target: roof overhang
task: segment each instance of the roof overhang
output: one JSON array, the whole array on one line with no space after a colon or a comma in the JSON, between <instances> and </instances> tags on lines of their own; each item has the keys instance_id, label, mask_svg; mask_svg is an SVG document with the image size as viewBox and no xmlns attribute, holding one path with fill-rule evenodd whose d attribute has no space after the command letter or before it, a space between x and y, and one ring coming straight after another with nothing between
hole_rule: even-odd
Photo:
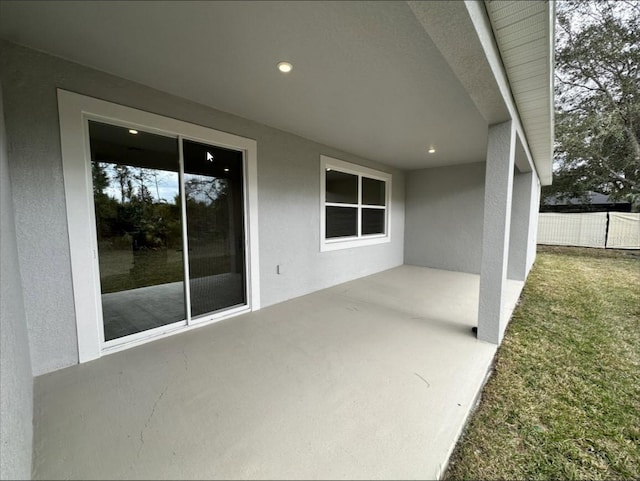
<instances>
[{"instance_id":1,"label":"roof overhang","mask_svg":"<svg viewBox=\"0 0 640 481\"><path fill-rule=\"evenodd\" d=\"M553 47L554 4L546 1L483 1L468 0L464 2L434 1L409 1L409 5L463 86L481 114L489 125L513 119L522 149L515 161L520 171L529 171L535 168L542 184L550 184L552 179L553 139Z\"/></svg>"},{"instance_id":2,"label":"roof overhang","mask_svg":"<svg viewBox=\"0 0 640 481\"><path fill-rule=\"evenodd\" d=\"M553 85L554 49L554 30L555 8L553 1L519 1L485 0L485 5L513 97L533 160L542 185L549 185L552 181L553 147L554 131Z\"/></svg>"}]
</instances>

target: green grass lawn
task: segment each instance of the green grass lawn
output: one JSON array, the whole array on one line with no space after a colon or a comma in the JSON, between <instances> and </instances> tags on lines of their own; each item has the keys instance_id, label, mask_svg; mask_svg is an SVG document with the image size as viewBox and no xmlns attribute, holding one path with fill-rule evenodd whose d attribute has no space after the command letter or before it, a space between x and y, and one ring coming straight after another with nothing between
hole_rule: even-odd
<instances>
[{"instance_id":1,"label":"green grass lawn","mask_svg":"<svg viewBox=\"0 0 640 481\"><path fill-rule=\"evenodd\" d=\"M103 294L180 281L184 281L183 251L175 249L169 249L145 250L135 253L130 249L102 249L99 253L101 284L101 290ZM190 279L230 272L231 268L231 255L219 255L215 249L208 245L209 249L191 249L190 254Z\"/></svg>"},{"instance_id":2,"label":"green grass lawn","mask_svg":"<svg viewBox=\"0 0 640 481\"><path fill-rule=\"evenodd\" d=\"M640 479L640 258L637 253L591 249L546 247L539 249L538 256L497 356L493 373L482 394L482 398L452 456L445 479L590 479Z\"/></svg>"}]
</instances>

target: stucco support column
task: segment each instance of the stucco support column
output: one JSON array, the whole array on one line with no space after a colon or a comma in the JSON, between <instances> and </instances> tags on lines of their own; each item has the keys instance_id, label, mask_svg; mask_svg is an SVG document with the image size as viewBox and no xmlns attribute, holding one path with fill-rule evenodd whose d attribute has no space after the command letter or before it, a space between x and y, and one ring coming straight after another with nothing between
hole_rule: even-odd
<instances>
[{"instance_id":1,"label":"stucco support column","mask_svg":"<svg viewBox=\"0 0 640 481\"><path fill-rule=\"evenodd\" d=\"M530 208L530 217L529 240L528 238L529 245L527 255L527 274L531 269L536 258L537 244L537 237L539 214L539 208L541 187L539 178L536 173L533 173L532 182L532 202Z\"/></svg>"},{"instance_id":2,"label":"stucco support column","mask_svg":"<svg viewBox=\"0 0 640 481\"><path fill-rule=\"evenodd\" d=\"M513 183L511 222L509 248L509 259L507 275L508 279L524 281L528 275L529 267L528 262L531 246L529 241L532 227L531 222L535 174L532 172L514 174Z\"/></svg>"},{"instance_id":3,"label":"stucco support column","mask_svg":"<svg viewBox=\"0 0 640 481\"><path fill-rule=\"evenodd\" d=\"M501 342L506 323L504 312L504 293L507 276L513 180L516 136L515 127L512 121L489 126L485 182L484 217L478 317L478 339L498 344Z\"/></svg>"}]
</instances>

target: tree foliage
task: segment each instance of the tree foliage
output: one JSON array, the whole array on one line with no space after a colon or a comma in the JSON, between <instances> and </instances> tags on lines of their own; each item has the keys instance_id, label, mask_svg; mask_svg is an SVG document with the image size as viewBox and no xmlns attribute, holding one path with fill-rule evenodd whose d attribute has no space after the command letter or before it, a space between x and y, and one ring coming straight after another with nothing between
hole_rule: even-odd
<instances>
[{"instance_id":1,"label":"tree foliage","mask_svg":"<svg viewBox=\"0 0 640 481\"><path fill-rule=\"evenodd\" d=\"M121 248L140 251L182 247L181 198L179 193L169 200L160 197L158 170L111 163L94 161L92 165L92 171L97 233L100 242ZM214 239L226 239L229 226L229 184L227 179L194 175L187 175L188 179L185 183L186 205L190 244L207 243ZM177 182L177 171L174 175Z\"/></svg>"},{"instance_id":2,"label":"tree foliage","mask_svg":"<svg viewBox=\"0 0 640 481\"><path fill-rule=\"evenodd\" d=\"M640 209L640 93L639 67L640 63L640 1L563 1L557 3L556 49L556 144L554 185L543 188L543 198L554 195L560 198L585 197L589 190L607 194L613 199L629 200L636 210Z\"/></svg>"}]
</instances>

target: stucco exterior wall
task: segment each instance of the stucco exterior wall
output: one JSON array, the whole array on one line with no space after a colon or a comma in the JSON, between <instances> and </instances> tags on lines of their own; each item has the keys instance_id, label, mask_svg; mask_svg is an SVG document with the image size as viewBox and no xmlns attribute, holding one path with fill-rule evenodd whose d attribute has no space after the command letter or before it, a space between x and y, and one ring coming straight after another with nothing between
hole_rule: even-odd
<instances>
[{"instance_id":1,"label":"stucco exterior wall","mask_svg":"<svg viewBox=\"0 0 640 481\"><path fill-rule=\"evenodd\" d=\"M424 169L407 173L405 245L405 260L406 264L479 274L481 261L482 230L484 209L484 199L485 163L474 163L453 166Z\"/></svg>"},{"instance_id":2,"label":"stucco exterior wall","mask_svg":"<svg viewBox=\"0 0 640 481\"><path fill-rule=\"evenodd\" d=\"M0 76L5 88L4 92L8 142L12 152L10 168L14 185L14 199L21 273L25 284L25 308L30 337L33 372L37 375L77 363L78 358L61 158L56 87L254 139L258 149L258 168L261 305L265 306L402 264L404 244L404 173L267 126L232 115L46 54L0 41ZM319 222L320 154L393 173L391 243L320 253ZM277 264L284 265L284 274L277 275Z\"/></svg>"},{"instance_id":3,"label":"stucco exterior wall","mask_svg":"<svg viewBox=\"0 0 640 481\"><path fill-rule=\"evenodd\" d=\"M16 234L11 193L11 186L8 169L8 157L1 91L0 87L0 219L0 334L0 479L31 479L33 397L33 382L25 314L24 310L21 279L18 262Z\"/></svg>"},{"instance_id":4,"label":"stucco exterior wall","mask_svg":"<svg viewBox=\"0 0 640 481\"><path fill-rule=\"evenodd\" d=\"M529 231L530 233L528 241L527 254L527 264L526 262L527 273L529 273L536 259L537 247L537 237L539 218L539 209L541 186L539 178L535 174L532 191L532 197L530 207L530 222Z\"/></svg>"},{"instance_id":5,"label":"stucco exterior wall","mask_svg":"<svg viewBox=\"0 0 640 481\"><path fill-rule=\"evenodd\" d=\"M512 206L511 211L508 267L506 272L509 279L525 281L528 271L527 264L528 250L530 246L529 240L530 236L535 234L530 232L531 201L534 195L533 188L535 172L521 173L516 170L513 180Z\"/></svg>"}]
</instances>

